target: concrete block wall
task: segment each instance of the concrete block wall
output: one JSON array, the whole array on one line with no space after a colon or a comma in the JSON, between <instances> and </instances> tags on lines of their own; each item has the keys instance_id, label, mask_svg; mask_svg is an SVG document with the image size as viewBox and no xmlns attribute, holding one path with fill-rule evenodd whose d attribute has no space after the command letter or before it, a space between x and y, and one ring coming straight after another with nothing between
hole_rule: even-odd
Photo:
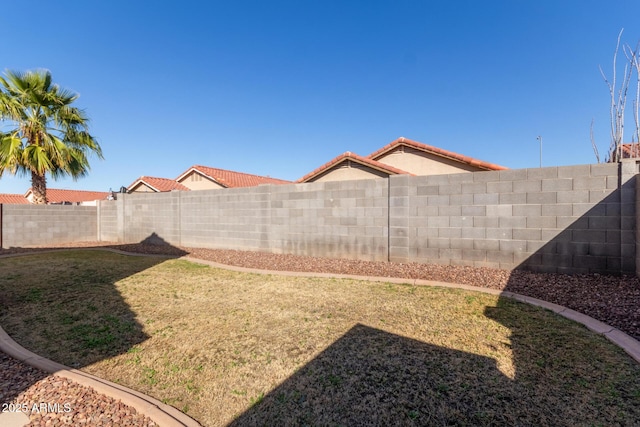
<instances>
[{"instance_id":1,"label":"concrete block wall","mask_svg":"<svg viewBox=\"0 0 640 427\"><path fill-rule=\"evenodd\" d=\"M269 238L271 252L380 261L388 260L388 182L384 179L324 182L278 186L270 186L271 194Z\"/></svg>"},{"instance_id":2,"label":"concrete block wall","mask_svg":"<svg viewBox=\"0 0 640 427\"><path fill-rule=\"evenodd\" d=\"M636 222L635 233L632 233L635 235L636 261L636 276L640 278L640 214L640 174L635 177L636 184L635 189L636 198L635 201Z\"/></svg>"},{"instance_id":3,"label":"concrete block wall","mask_svg":"<svg viewBox=\"0 0 640 427\"><path fill-rule=\"evenodd\" d=\"M371 180L285 185L268 185L246 188L204 190L189 192L153 193L120 195L117 201L102 201L99 206L102 216L101 239L122 242L138 242L149 238L175 245L195 247L266 251L270 252L384 261L388 260L388 203L387 180Z\"/></svg>"},{"instance_id":4,"label":"concrete block wall","mask_svg":"<svg viewBox=\"0 0 640 427\"><path fill-rule=\"evenodd\" d=\"M269 195L267 186L233 189L201 190L200 191L176 193L180 198L180 218L181 240L183 245L193 247L237 249L252 250L268 250Z\"/></svg>"},{"instance_id":5,"label":"concrete block wall","mask_svg":"<svg viewBox=\"0 0 640 427\"><path fill-rule=\"evenodd\" d=\"M37 246L97 240L97 208L93 206L51 205L15 205L3 204L2 209L2 248Z\"/></svg>"},{"instance_id":6,"label":"concrete block wall","mask_svg":"<svg viewBox=\"0 0 640 427\"><path fill-rule=\"evenodd\" d=\"M605 164L496 171L419 177L395 176L390 179L390 260L400 262L410 261L509 269L520 268L544 272L581 273L635 273L635 177L637 165L631 162L620 164Z\"/></svg>"},{"instance_id":7,"label":"concrete block wall","mask_svg":"<svg viewBox=\"0 0 640 427\"><path fill-rule=\"evenodd\" d=\"M139 242L144 241L150 243L166 243L176 246L181 246L180 217L180 192L176 191L165 193L140 193L133 196L121 194L115 202L118 213L118 228L119 242ZM113 203L108 201L101 201L100 204Z\"/></svg>"},{"instance_id":8,"label":"concrete block wall","mask_svg":"<svg viewBox=\"0 0 640 427\"><path fill-rule=\"evenodd\" d=\"M108 203L97 204L97 222L99 227L97 232L101 240L115 242L119 241L118 228L118 203L112 201Z\"/></svg>"},{"instance_id":9,"label":"concrete block wall","mask_svg":"<svg viewBox=\"0 0 640 427\"><path fill-rule=\"evenodd\" d=\"M635 273L638 238L636 183L639 165L633 160L615 164L599 164L497 171L430 176L394 176L389 179L361 180L168 193L119 195L119 200L99 202L100 239L134 243L148 239L184 246L264 251L280 253L402 262L421 262L569 273Z\"/></svg>"}]
</instances>

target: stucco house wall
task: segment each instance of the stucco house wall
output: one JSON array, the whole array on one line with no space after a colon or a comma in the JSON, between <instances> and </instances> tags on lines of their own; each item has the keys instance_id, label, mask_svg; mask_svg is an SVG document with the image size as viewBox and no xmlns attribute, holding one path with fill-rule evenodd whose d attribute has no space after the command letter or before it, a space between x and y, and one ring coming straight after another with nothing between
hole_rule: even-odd
<instances>
[{"instance_id":1,"label":"stucco house wall","mask_svg":"<svg viewBox=\"0 0 640 427\"><path fill-rule=\"evenodd\" d=\"M328 170L314 179L314 182L341 181L362 179L385 178L389 176L388 174L355 162L350 161L346 161L338 166Z\"/></svg>"},{"instance_id":2,"label":"stucco house wall","mask_svg":"<svg viewBox=\"0 0 640 427\"><path fill-rule=\"evenodd\" d=\"M154 192L156 191L152 189L143 183L141 183L129 191L132 193L141 193Z\"/></svg>"},{"instance_id":3,"label":"stucco house wall","mask_svg":"<svg viewBox=\"0 0 640 427\"><path fill-rule=\"evenodd\" d=\"M434 175L449 174L465 172L473 172L482 170L482 169L466 164L439 156L427 153L410 147L401 146L375 159L380 162L408 172L412 174L421 176Z\"/></svg>"},{"instance_id":4,"label":"stucco house wall","mask_svg":"<svg viewBox=\"0 0 640 427\"><path fill-rule=\"evenodd\" d=\"M198 190L215 189L224 188L223 186L215 182L199 173L195 171L191 171L181 179L177 181L191 190Z\"/></svg>"}]
</instances>

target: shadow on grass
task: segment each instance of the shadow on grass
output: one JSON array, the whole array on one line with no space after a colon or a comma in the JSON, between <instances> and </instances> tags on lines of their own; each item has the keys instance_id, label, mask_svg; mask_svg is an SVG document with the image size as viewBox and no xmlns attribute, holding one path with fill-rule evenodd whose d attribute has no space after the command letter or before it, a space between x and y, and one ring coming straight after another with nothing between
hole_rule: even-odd
<instances>
[{"instance_id":1,"label":"shadow on grass","mask_svg":"<svg viewBox=\"0 0 640 427\"><path fill-rule=\"evenodd\" d=\"M504 413L506 400L482 390L500 384L506 385L511 381L498 371L494 360L409 339L358 323L319 355L229 425L235 426L256 425L386 425L426 424L443 425L454 423L480 425L486 420L508 420L509 413Z\"/></svg>"},{"instance_id":2,"label":"shadow on grass","mask_svg":"<svg viewBox=\"0 0 640 427\"><path fill-rule=\"evenodd\" d=\"M148 338L133 311L114 286L116 282L159 264L170 258L182 256L186 253L167 244L156 234L140 243L156 245L165 256L132 257L101 250L89 250L85 247L70 248L66 250L0 259L0 325L17 343L39 355L73 368L79 368L124 353ZM17 377L6 379L7 385L0 394L0 399L4 403L11 401L21 392L46 375L39 372L31 372L28 380ZM0 253L7 254L32 251L27 248L11 248ZM3 358L3 365L12 362ZM40 252L48 248L37 248Z\"/></svg>"},{"instance_id":3,"label":"shadow on grass","mask_svg":"<svg viewBox=\"0 0 640 427\"><path fill-rule=\"evenodd\" d=\"M611 368L611 346L604 342L593 348L590 334L567 320L568 332L561 331L542 341L545 348L535 348L540 333L546 334L544 320L549 313L501 297L497 307L487 307L485 315L513 329L511 342L493 343L512 348L515 372L505 376L493 358L442 347L390 333L358 323L320 354L273 390L255 400L253 406L234 420L229 426L277 425L282 426L313 425L548 425L561 426L611 424L625 425L640 418L640 411L624 401L640 402L640 377L637 366L628 366L620 371L634 376L622 376L615 381L602 381L602 371ZM513 304L521 305L527 315L518 319L519 311L511 309ZM593 355L590 351L602 352L595 357L601 359L592 364ZM575 340L576 327L583 342ZM592 371L582 372L583 367L596 367ZM571 363L578 363L579 367L569 367Z\"/></svg>"}]
</instances>

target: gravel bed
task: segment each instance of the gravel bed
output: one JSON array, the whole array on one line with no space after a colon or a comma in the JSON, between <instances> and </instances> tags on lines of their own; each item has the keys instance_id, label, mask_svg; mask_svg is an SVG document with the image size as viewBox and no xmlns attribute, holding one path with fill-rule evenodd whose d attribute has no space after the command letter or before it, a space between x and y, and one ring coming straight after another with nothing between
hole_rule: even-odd
<instances>
[{"instance_id":1,"label":"gravel bed","mask_svg":"<svg viewBox=\"0 0 640 427\"><path fill-rule=\"evenodd\" d=\"M29 427L45 426L130 426L151 427L158 426L152 420L119 401L98 393L91 388L79 384L62 377L51 375L14 359L0 352L0 402L8 404L2 406L2 410L26 413L30 418Z\"/></svg>"},{"instance_id":2,"label":"gravel bed","mask_svg":"<svg viewBox=\"0 0 640 427\"><path fill-rule=\"evenodd\" d=\"M442 281L510 291L562 305L583 313L617 328L640 340L640 279L632 276L542 274L529 272L430 264L373 262L244 251L176 247L165 245L132 244L122 245L99 242L86 242L59 247L109 247L131 252L175 256L189 255L197 258L235 266L282 271L319 272ZM70 403L73 407L72 413L31 415L31 425L94 425L151 426L155 425L152 421L136 413L134 409L96 393L92 390L36 370L0 353L0 398L1 402L34 403ZM45 248L13 248L0 250L0 255L37 251Z\"/></svg>"}]
</instances>

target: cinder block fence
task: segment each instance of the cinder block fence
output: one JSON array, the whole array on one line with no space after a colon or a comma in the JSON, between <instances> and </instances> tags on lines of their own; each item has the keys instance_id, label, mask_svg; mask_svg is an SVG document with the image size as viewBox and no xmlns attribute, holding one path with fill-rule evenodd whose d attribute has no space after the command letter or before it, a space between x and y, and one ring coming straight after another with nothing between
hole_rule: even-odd
<instances>
[{"instance_id":1,"label":"cinder block fence","mask_svg":"<svg viewBox=\"0 0 640 427\"><path fill-rule=\"evenodd\" d=\"M0 208L0 244L1 248L22 247L62 244L64 243L93 241L97 240L97 224L96 207L92 206L46 205L20 205L2 204Z\"/></svg>"},{"instance_id":2,"label":"cinder block fence","mask_svg":"<svg viewBox=\"0 0 640 427\"><path fill-rule=\"evenodd\" d=\"M178 246L233 249L382 261L434 263L569 273L636 273L637 237L639 205L638 165L633 159L619 164L602 164L510 170L416 177L396 176L386 179L261 186L249 188L121 195L117 201L102 201L95 207L49 206L3 206L3 247L39 244L49 238L53 244L65 240L99 240L126 243L143 241L162 242ZM33 232L34 227L45 237L38 239Z\"/></svg>"}]
</instances>

